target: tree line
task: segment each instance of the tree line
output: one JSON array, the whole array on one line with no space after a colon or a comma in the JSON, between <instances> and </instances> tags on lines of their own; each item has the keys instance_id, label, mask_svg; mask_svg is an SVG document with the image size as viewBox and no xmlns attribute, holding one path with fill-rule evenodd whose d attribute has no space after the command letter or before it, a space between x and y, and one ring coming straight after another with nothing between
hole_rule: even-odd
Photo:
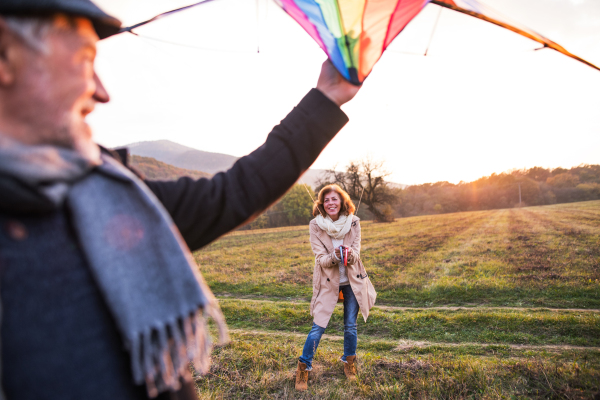
<instances>
[{"instance_id":1,"label":"tree line","mask_svg":"<svg viewBox=\"0 0 600 400\"><path fill-rule=\"evenodd\" d=\"M562 168L550 169L535 167L530 169L514 170L481 178L472 182L461 182L457 184L441 182L410 186L399 192L394 207L398 217L405 217L432 214L519 207L574 202L600 199L600 165L582 165L568 169Z\"/></svg>"},{"instance_id":2,"label":"tree line","mask_svg":"<svg viewBox=\"0 0 600 400\"><path fill-rule=\"evenodd\" d=\"M361 204L357 215L362 219L389 222L395 218L457 212L508 208L596 200L600 199L600 165L582 165L568 169L562 168L548 169L540 167L509 171L484 177L472 182L460 182L456 184L441 182L413 185L402 188L385 180L391 174L386 170L383 162L367 158L352 162L342 171L336 171L335 167L326 171L317 183L315 190L308 186L297 184L277 203L250 224L241 229L255 229L308 224L312 217L313 200L320 189L328 184L335 183L342 187L351 197L356 205Z\"/></svg>"}]
</instances>

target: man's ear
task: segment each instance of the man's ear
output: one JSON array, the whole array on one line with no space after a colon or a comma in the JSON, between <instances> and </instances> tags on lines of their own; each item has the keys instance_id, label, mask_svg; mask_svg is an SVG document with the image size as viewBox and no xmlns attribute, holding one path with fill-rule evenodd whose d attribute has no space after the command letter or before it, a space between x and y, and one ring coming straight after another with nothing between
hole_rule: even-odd
<instances>
[{"instance_id":1,"label":"man's ear","mask_svg":"<svg viewBox=\"0 0 600 400\"><path fill-rule=\"evenodd\" d=\"M13 83L15 78L14 67L14 62L13 58L17 43L14 36L10 31L8 25L2 16L0 16L0 87L5 87L9 86Z\"/></svg>"}]
</instances>

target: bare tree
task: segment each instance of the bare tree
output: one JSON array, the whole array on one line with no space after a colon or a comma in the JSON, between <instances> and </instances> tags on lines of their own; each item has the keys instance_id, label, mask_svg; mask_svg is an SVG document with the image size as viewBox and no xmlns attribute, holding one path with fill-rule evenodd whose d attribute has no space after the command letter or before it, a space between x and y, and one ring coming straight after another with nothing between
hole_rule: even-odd
<instances>
[{"instance_id":1,"label":"bare tree","mask_svg":"<svg viewBox=\"0 0 600 400\"><path fill-rule=\"evenodd\" d=\"M326 171L323 177L317 182L318 190L328 184L336 184L346 191L355 202L361 201L375 217L376 221L383 222L389 222L393 220L393 214L391 205L397 201L397 197L393 190L384 179L390 175L390 172L386 170L384 161L377 161L370 157L365 157L363 159L352 161L343 172L337 171L335 166L331 169Z\"/></svg>"}]
</instances>

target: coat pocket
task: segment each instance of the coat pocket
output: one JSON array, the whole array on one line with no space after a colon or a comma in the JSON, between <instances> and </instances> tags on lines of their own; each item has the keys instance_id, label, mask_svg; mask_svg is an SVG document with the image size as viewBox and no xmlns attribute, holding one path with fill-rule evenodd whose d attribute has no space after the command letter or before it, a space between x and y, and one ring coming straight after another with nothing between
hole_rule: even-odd
<instances>
[{"instance_id":1,"label":"coat pocket","mask_svg":"<svg viewBox=\"0 0 600 400\"><path fill-rule=\"evenodd\" d=\"M368 275L365 268L361 260L359 263L359 275L358 277L363 280L368 278Z\"/></svg>"}]
</instances>

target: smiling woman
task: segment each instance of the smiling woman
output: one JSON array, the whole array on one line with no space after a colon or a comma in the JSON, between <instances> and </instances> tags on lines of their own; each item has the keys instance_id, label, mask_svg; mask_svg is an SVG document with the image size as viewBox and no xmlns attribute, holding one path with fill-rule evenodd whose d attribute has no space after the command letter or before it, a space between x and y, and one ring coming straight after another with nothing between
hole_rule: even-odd
<instances>
[{"instance_id":1,"label":"smiling woman","mask_svg":"<svg viewBox=\"0 0 600 400\"><path fill-rule=\"evenodd\" d=\"M355 207L349 195L337 185L329 185L321 189L313 208L313 214L316 218L310 222L310 240L312 249L315 255L315 263L313 277L313 294L310 307L310 311L314 318L313 325L304 346L302 355L299 359L296 375L296 390L307 390L308 372L312 370L312 361L322 336L328 324L338 299L343 300L344 312L344 352L340 359L344 364L344 373L350 381L356 380L357 369L355 365L357 342L357 328L356 324L359 308L366 320L375 300L376 294L360 259L361 230L358 218L353 215Z\"/></svg>"}]
</instances>

